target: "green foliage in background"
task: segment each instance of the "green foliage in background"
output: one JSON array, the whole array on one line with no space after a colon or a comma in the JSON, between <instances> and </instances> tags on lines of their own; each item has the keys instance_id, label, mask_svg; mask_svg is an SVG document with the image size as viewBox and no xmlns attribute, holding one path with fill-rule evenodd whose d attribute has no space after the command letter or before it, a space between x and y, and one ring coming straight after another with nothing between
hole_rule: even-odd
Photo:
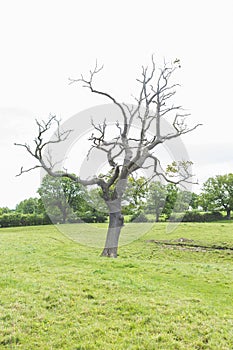
<instances>
[{"instance_id":1,"label":"green foliage in background","mask_svg":"<svg viewBox=\"0 0 233 350\"><path fill-rule=\"evenodd\" d=\"M222 210L226 211L227 217L230 220L230 214L233 209L233 174L229 173L231 174L219 175L210 178L204 183L202 191L200 198L200 203L204 210Z\"/></svg>"}]
</instances>

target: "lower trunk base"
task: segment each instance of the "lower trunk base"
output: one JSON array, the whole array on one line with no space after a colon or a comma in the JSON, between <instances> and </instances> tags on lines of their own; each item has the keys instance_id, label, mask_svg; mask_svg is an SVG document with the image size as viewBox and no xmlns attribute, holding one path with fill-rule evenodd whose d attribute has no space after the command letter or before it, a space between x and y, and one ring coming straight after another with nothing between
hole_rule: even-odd
<instances>
[{"instance_id":1,"label":"lower trunk base","mask_svg":"<svg viewBox=\"0 0 233 350\"><path fill-rule=\"evenodd\" d=\"M104 248L101 255L102 257L117 258L117 247L113 247L115 248Z\"/></svg>"}]
</instances>

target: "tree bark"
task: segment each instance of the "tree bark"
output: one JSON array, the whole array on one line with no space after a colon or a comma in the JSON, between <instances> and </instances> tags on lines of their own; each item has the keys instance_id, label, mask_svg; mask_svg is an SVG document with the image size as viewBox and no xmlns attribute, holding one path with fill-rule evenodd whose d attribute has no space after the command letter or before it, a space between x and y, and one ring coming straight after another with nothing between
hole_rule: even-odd
<instances>
[{"instance_id":1,"label":"tree bark","mask_svg":"<svg viewBox=\"0 0 233 350\"><path fill-rule=\"evenodd\" d=\"M109 216L109 223L107 235L104 249L103 250L101 256L109 257L113 258L117 258L118 245L121 229L123 225L123 220L124 222L123 216L119 210L118 212L110 213Z\"/></svg>"},{"instance_id":2,"label":"tree bark","mask_svg":"<svg viewBox=\"0 0 233 350\"><path fill-rule=\"evenodd\" d=\"M66 222L67 217L66 212L66 210L62 210L62 223L65 224Z\"/></svg>"},{"instance_id":3,"label":"tree bark","mask_svg":"<svg viewBox=\"0 0 233 350\"><path fill-rule=\"evenodd\" d=\"M155 216L156 222L159 222L160 211L156 210Z\"/></svg>"},{"instance_id":4,"label":"tree bark","mask_svg":"<svg viewBox=\"0 0 233 350\"><path fill-rule=\"evenodd\" d=\"M231 210L229 209L227 209L227 217L226 217L229 221L231 218Z\"/></svg>"}]
</instances>

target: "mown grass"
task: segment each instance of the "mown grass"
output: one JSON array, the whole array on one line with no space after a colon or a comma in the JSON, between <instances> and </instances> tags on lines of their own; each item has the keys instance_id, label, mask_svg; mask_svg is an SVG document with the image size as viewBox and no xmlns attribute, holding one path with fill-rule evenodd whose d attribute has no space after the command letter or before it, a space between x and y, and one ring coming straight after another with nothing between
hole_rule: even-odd
<instances>
[{"instance_id":1,"label":"mown grass","mask_svg":"<svg viewBox=\"0 0 233 350\"><path fill-rule=\"evenodd\" d=\"M233 247L233 225L229 223L201 224L182 224L170 234L166 233L166 224L161 223L153 226L147 234L130 244L120 247L118 259L99 258L100 250L75 243L65 236L54 226L16 228L0 230L0 271L1 275L0 286L0 349L69 349L73 350L112 349L146 349L150 350L159 349L233 349L233 251L210 249L197 251L173 246L166 246L147 241L158 240L169 240L173 242L182 236L200 245ZM80 225L79 229L85 233L89 225Z\"/></svg>"}]
</instances>

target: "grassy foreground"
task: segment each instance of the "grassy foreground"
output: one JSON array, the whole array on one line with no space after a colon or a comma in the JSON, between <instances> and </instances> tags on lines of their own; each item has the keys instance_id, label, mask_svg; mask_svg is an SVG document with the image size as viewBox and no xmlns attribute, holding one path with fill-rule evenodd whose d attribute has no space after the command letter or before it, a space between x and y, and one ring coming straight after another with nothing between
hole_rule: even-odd
<instances>
[{"instance_id":1,"label":"grassy foreground","mask_svg":"<svg viewBox=\"0 0 233 350\"><path fill-rule=\"evenodd\" d=\"M100 250L75 243L62 234L53 226L0 229L0 349L64 349L68 350L117 349L121 350L192 349L211 349L226 350L233 349L233 249L212 249L173 245L180 237L185 238L200 246L233 248L233 223L197 224L182 224L170 234L166 233L165 224L155 224L148 233L129 245L121 246L119 250L119 257L115 260L99 257ZM84 233L88 226L79 225ZM172 243L167 245L163 244L164 240ZM156 243L152 240L161 241Z\"/></svg>"}]
</instances>

